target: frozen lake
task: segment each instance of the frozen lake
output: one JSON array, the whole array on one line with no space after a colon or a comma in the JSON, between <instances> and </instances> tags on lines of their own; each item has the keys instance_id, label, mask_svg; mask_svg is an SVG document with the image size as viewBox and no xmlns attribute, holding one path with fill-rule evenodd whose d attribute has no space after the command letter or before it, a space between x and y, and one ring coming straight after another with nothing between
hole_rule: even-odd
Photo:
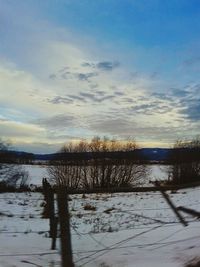
<instances>
[{"instance_id":1,"label":"frozen lake","mask_svg":"<svg viewBox=\"0 0 200 267\"><path fill-rule=\"evenodd\" d=\"M47 166L41 165L23 165L24 170L28 171L30 179L29 182L29 184L37 185L41 185L43 177L44 178L48 178L48 175ZM152 165L148 165L149 173L146 179L146 181L145 185L150 185L148 181L161 180L167 179L168 176L166 170L167 166L163 165L156 164Z\"/></svg>"}]
</instances>

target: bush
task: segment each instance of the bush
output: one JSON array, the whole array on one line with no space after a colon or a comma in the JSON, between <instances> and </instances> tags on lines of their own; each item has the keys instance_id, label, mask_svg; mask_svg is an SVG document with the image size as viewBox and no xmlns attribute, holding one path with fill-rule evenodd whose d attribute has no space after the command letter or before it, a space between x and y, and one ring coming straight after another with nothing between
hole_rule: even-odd
<instances>
[{"instance_id":1,"label":"bush","mask_svg":"<svg viewBox=\"0 0 200 267\"><path fill-rule=\"evenodd\" d=\"M174 146L174 147L169 156L169 164L171 164L171 167L169 167L169 182L175 184L181 184L195 182L200 182L200 140L197 138L191 141L178 141Z\"/></svg>"},{"instance_id":2,"label":"bush","mask_svg":"<svg viewBox=\"0 0 200 267\"><path fill-rule=\"evenodd\" d=\"M9 191L13 191L17 189L23 191L28 190L28 184L27 184L29 177L28 172L24 171L22 167L21 166L17 164L13 164L14 161L15 163L15 158L14 153L13 153L8 150L9 146L8 144L4 142L0 139L0 181L1 179L0 188L1 192Z\"/></svg>"},{"instance_id":3,"label":"bush","mask_svg":"<svg viewBox=\"0 0 200 267\"><path fill-rule=\"evenodd\" d=\"M61 149L61 159L52 161L48 171L52 181L58 185L62 185L66 186L70 189L82 188L86 189L97 188L126 187L138 184L147 174L147 169L145 165L141 164L140 157L138 153L137 146L135 141L121 142L114 140L110 140L106 138L102 139L98 137L94 137L90 142L82 141L77 144L68 144Z\"/></svg>"}]
</instances>

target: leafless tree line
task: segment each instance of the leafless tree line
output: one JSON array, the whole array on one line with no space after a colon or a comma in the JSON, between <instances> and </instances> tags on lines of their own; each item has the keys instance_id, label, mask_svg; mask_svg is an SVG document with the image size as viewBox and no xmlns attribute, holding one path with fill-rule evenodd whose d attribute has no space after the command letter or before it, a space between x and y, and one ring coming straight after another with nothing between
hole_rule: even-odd
<instances>
[{"instance_id":1,"label":"leafless tree line","mask_svg":"<svg viewBox=\"0 0 200 267\"><path fill-rule=\"evenodd\" d=\"M93 188L100 188L123 187L138 185L147 174L147 167L139 162L139 158L137 150L137 145L135 141L131 140L127 142L120 142L116 140L111 140L104 138L95 137L90 141L81 141L76 144L69 143L62 148L60 152L65 153L71 152L74 153L89 153L90 157L89 159L80 158L79 160L74 160L64 159L52 161L52 164L48 167L48 171L51 181L58 185L64 185L71 189L80 188L90 189ZM120 157L109 157L111 152L119 152ZM127 152L132 152L131 156L126 153ZM124 153L125 157L122 157L120 153ZM94 157L90 155L95 155Z\"/></svg>"}]
</instances>

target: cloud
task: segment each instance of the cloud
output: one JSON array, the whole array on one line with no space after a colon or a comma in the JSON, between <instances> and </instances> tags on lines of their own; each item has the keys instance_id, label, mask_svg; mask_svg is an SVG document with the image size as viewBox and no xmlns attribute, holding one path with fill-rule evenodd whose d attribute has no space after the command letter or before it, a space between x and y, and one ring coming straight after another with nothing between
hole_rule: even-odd
<instances>
[{"instance_id":1,"label":"cloud","mask_svg":"<svg viewBox=\"0 0 200 267\"><path fill-rule=\"evenodd\" d=\"M117 96L124 96L125 94L126 93L122 92L117 91L113 93Z\"/></svg>"},{"instance_id":2,"label":"cloud","mask_svg":"<svg viewBox=\"0 0 200 267\"><path fill-rule=\"evenodd\" d=\"M108 95L100 96L96 94L86 93L82 93L81 91L80 95L85 98L85 101L90 100L90 101L100 103L105 101L111 99L115 98L115 95Z\"/></svg>"},{"instance_id":3,"label":"cloud","mask_svg":"<svg viewBox=\"0 0 200 267\"><path fill-rule=\"evenodd\" d=\"M78 101L77 100L81 102L86 103L87 101L84 96L83 98L82 96L69 94L68 97L74 101Z\"/></svg>"},{"instance_id":4,"label":"cloud","mask_svg":"<svg viewBox=\"0 0 200 267\"><path fill-rule=\"evenodd\" d=\"M89 73L80 73L76 74L77 78L81 81L88 81L88 79L99 75L97 74L99 73L93 72Z\"/></svg>"},{"instance_id":5,"label":"cloud","mask_svg":"<svg viewBox=\"0 0 200 267\"><path fill-rule=\"evenodd\" d=\"M117 61L100 61L96 63L92 62L86 62L82 63L83 68L84 67L91 68L95 68L101 71L111 71L115 69L120 66L120 63Z\"/></svg>"},{"instance_id":6,"label":"cloud","mask_svg":"<svg viewBox=\"0 0 200 267\"><path fill-rule=\"evenodd\" d=\"M173 101L173 97L168 94L164 93L155 92L151 94L151 96L161 100Z\"/></svg>"},{"instance_id":7,"label":"cloud","mask_svg":"<svg viewBox=\"0 0 200 267\"><path fill-rule=\"evenodd\" d=\"M0 135L1 137L10 138L17 138L22 140L27 138L31 139L32 138L37 138L44 134L45 131L44 128L33 124L24 123L8 120L2 120L1 118L0 123Z\"/></svg>"},{"instance_id":8,"label":"cloud","mask_svg":"<svg viewBox=\"0 0 200 267\"><path fill-rule=\"evenodd\" d=\"M116 117L118 118L106 119L99 119L95 121L92 121L90 124L91 129L96 131L96 132L112 135L123 135L126 131L127 136L130 135L132 135L134 133L135 123L125 119L126 118Z\"/></svg>"},{"instance_id":9,"label":"cloud","mask_svg":"<svg viewBox=\"0 0 200 267\"><path fill-rule=\"evenodd\" d=\"M26 141L26 145L32 147L31 142L39 149L39 143L45 150L45 144L51 148L53 142L57 144L69 139L92 136L96 134L108 134L123 137L133 135L144 140L168 139L172 140L177 132L180 136L188 128L189 122L193 128L194 124L199 122L200 117L199 98L199 84L192 82L177 82L177 77L170 83L160 69L154 66L154 59L160 65L155 55L161 55L162 51L157 53L157 47L153 53L144 52L142 48L131 47L132 51L119 48L117 52L111 49L98 44L93 40L84 35L74 32L72 28L58 27L41 18L31 9L29 14L15 4L15 13L10 4L10 12L2 10L3 16L4 30L1 46L0 81L1 85L0 94L0 132L2 136L7 136L19 142ZM199 56L188 58L184 64L188 66L199 66ZM153 61L153 67L148 67ZM145 57L145 63L141 62Z\"/></svg>"},{"instance_id":10,"label":"cloud","mask_svg":"<svg viewBox=\"0 0 200 267\"><path fill-rule=\"evenodd\" d=\"M56 79L56 75L54 74L50 74L49 77L50 79L55 80Z\"/></svg>"},{"instance_id":11,"label":"cloud","mask_svg":"<svg viewBox=\"0 0 200 267\"><path fill-rule=\"evenodd\" d=\"M182 89L172 89L172 94L177 97L181 97L182 99L182 97L186 97L191 93L187 91Z\"/></svg>"},{"instance_id":12,"label":"cloud","mask_svg":"<svg viewBox=\"0 0 200 267\"><path fill-rule=\"evenodd\" d=\"M119 65L119 62L101 61L103 62L96 63L98 64L96 65L98 69L105 71L111 71L116 68L119 67L120 63Z\"/></svg>"},{"instance_id":13,"label":"cloud","mask_svg":"<svg viewBox=\"0 0 200 267\"><path fill-rule=\"evenodd\" d=\"M197 99L189 101L186 102L186 107L183 108L181 112L187 119L191 121L198 122L200 121L200 98L198 99Z\"/></svg>"},{"instance_id":14,"label":"cloud","mask_svg":"<svg viewBox=\"0 0 200 267\"><path fill-rule=\"evenodd\" d=\"M119 116L115 118L105 119L100 119L90 123L90 128L100 134L111 136L115 136L115 137L127 140L127 138L132 137L136 139L139 143L147 141L146 137L148 136L148 142L159 142L167 144L173 144L177 139L187 137L191 135L188 131L190 125L186 123L184 128L183 125L176 126L170 125L165 124L160 126L154 122L148 124L143 122L138 122L134 119L130 120L122 116ZM196 134L198 133L198 127L193 125L193 133Z\"/></svg>"},{"instance_id":15,"label":"cloud","mask_svg":"<svg viewBox=\"0 0 200 267\"><path fill-rule=\"evenodd\" d=\"M47 99L47 102L54 104L72 104L73 102L73 100L69 98L65 97L57 96L55 97L54 97L51 99Z\"/></svg>"},{"instance_id":16,"label":"cloud","mask_svg":"<svg viewBox=\"0 0 200 267\"><path fill-rule=\"evenodd\" d=\"M57 115L56 115L44 118L41 118L34 121L35 124L40 125L43 127L50 129L63 129L68 128L74 126L74 120L75 122L74 116L71 115L59 114Z\"/></svg>"}]
</instances>

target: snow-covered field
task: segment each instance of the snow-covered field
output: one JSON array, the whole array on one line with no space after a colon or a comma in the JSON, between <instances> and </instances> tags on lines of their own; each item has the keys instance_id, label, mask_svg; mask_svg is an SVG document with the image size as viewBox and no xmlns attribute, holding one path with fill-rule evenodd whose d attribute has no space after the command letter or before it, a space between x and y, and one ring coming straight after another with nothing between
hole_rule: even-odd
<instances>
[{"instance_id":1,"label":"snow-covered field","mask_svg":"<svg viewBox=\"0 0 200 267\"><path fill-rule=\"evenodd\" d=\"M96 194L88 195L84 198L80 195L75 195L71 196L70 206L71 220L71 227L73 250L73 256L76 267L148 267L183 267L186 261L194 257L199 255L200 243L200 222L194 218L184 214L185 219L189 222L189 226L185 227L179 223L175 215L158 192L150 192L148 193L129 193L107 194ZM1 193L0 199L0 267L28 267L32 266L53 267L61 266L59 251L59 242L57 242L57 250L50 251L51 241L48 237L49 224L48 219L41 219L43 196L39 193ZM176 193L169 193L172 200L178 206L183 205L194 209L199 210L200 200L200 188L194 188L181 190ZM87 205L93 206L95 210L84 210Z\"/></svg>"}]
</instances>

